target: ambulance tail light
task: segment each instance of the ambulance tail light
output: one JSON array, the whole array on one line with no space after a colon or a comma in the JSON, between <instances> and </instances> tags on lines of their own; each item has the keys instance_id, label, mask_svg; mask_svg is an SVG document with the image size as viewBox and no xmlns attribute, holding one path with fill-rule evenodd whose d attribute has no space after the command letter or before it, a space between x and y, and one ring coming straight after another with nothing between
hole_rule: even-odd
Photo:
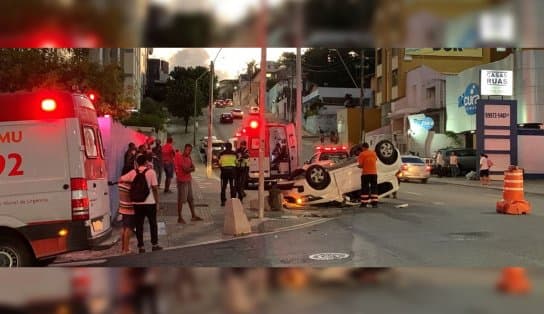
<instances>
[{"instance_id":1,"label":"ambulance tail light","mask_svg":"<svg viewBox=\"0 0 544 314\"><path fill-rule=\"evenodd\" d=\"M41 104L41 108L43 111L50 112L55 111L57 107L57 104L55 100L50 98L42 100Z\"/></svg>"},{"instance_id":2,"label":"ambulance tail light","mask_svg":"<svg viewBox=\"0 0 544 314\"><path fill-rule=\"evenodd\" d=\"M251 129L257 129L259 125L258 121L257 120L254 120L250 121L249 125Z\"/></svg>"},{"instance_id":3,"label":"ambulance tail light","mask_svg":"<svg viewBox=\"0 0 544 314\"><path fill-rule=\"evenodd\" d=\"M72 209L72 220L89 220L89 202L87 186L87 180L83 178L71 178L71 191L72 195L71 199Z\"/></svg>"}]
</instances>

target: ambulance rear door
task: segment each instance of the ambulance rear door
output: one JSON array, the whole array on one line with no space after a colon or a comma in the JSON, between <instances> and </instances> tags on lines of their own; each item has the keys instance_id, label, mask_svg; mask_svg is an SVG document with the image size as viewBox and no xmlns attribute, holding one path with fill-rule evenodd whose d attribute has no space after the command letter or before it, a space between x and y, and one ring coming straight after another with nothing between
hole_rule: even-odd
<instances>
[{"instance_id":1,"label":"ambulance rear door","mask_svg":"<svg viewBox=\"0 0 544 314\"><path fill-rule=\"evenodd\" d=\"M5 225L5 220L17 221L24 224L35 224L45 222L71 221L72 217L71 206L70 174L68 160L68 146L64 119L4 122L0 123L0 218Z\"/></svg>"}]
</instances>

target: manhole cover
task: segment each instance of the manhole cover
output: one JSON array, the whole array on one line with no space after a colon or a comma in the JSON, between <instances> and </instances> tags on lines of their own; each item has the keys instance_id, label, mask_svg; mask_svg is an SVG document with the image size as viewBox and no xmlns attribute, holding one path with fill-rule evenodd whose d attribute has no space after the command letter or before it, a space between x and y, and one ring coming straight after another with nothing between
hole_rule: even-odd
<instances>
[{"instance_id":1,"label":"manhole cover","mask_svg":"<svg viewBox=\"0 0 544 314\"><path fill-rule=\"evenodd\" d=\"M308 257L313 260L325 261L336 260L345 259L349 257L349 254L343 253L316 253L318 254L313 254Z\"/></svg>"}]
</instances>

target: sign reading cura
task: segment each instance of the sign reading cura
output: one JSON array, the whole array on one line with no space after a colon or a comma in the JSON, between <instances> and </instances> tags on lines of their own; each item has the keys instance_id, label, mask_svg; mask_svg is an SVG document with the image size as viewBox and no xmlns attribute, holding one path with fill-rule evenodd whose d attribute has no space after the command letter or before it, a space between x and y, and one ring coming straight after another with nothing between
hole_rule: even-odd
<instances>
[{"instance_id":1,"label":"sign reading cura","mask_svg":"<svg viewBox=\"0 0 544 314\"><path fill-rule=\"evenodd\" d=\"M497 70L481 70L480 82L481 88L481 95L492 96L512 96L513 92L513 71Z\"/></svg>"},{"instance_id":2,"label":"sign reading cura","mask_svg":"<svg viewBox=\"0 0 544 314\"><path fill-rule=\"evenodd\" d=\"M470 83L466 88L463 94L458 97L458 107L464 107L467 114L470 115L476 115L476 107L477 103L480 98L480 89L476 83Z\"/></svg>"}]
</instances>

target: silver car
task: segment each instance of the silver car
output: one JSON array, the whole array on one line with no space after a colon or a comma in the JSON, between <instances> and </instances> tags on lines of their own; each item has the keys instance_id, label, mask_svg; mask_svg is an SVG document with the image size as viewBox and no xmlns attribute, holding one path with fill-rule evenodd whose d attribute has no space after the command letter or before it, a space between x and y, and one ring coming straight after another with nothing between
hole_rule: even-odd
<instances>
[{"instance_id":1,"label":"silver car","mask_svg":"<svg viewBox=\"0 0 544 314\"><path fill-rule=\"evenodd\" d=\"M402 165L398 175L399 180L403 181L414 180L418 180L422 183L427 183L429 176L430 178L431 167L425 163L423 159L419 157L409 155L411 156L401 156Z\"/></svg>"}]
</instances>

